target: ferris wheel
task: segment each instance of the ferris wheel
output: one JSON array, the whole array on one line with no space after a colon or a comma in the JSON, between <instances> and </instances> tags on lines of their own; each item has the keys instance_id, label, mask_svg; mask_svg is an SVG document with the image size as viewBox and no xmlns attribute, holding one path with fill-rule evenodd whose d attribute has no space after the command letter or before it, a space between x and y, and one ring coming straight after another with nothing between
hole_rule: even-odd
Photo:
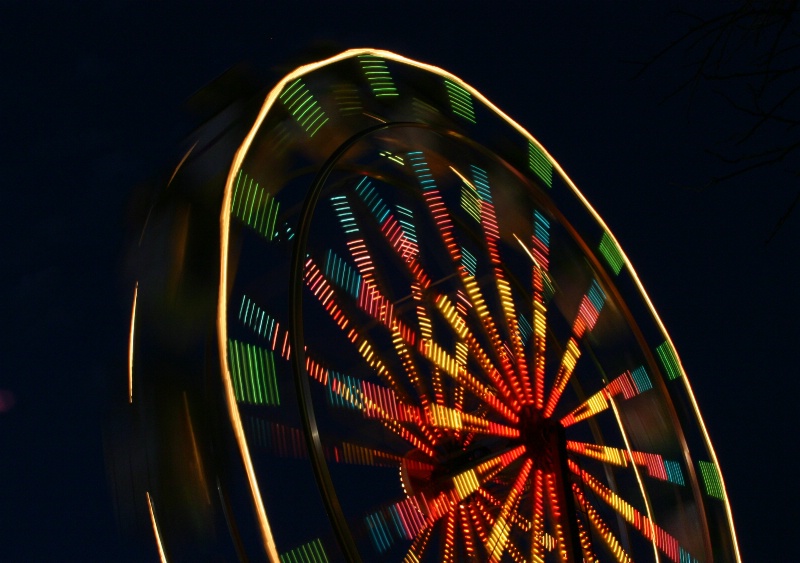
<instances>
[{"instance_id":1,"label":"ferris wheel","mask_svg":"<svg viewBox=\"0 0 800 563\"><path fill-rule=\"evenodd\" d=\"M700 562L740 560L720 469L678 355L636 274L611 231L539 141L462 80L441 69L380 50L355 49L294 70L271 90L234 157L221 198L217 299L211 362L222 430L208 430L210 444L231 436L225 464L203 462L195 446L197 483L211 507L218 504L239 555L278 561L653 561ZM159 498L147 496L158 540L170 544L157 520Z\"/></svg>"}]
</instances>

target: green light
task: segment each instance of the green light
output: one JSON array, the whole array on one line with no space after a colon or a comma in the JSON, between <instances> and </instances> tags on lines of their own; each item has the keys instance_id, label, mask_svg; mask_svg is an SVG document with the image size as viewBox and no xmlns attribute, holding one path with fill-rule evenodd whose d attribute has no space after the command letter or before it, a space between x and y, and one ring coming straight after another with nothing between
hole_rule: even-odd
<instances>
[{"instance_id":1,"label":"green light","mask_svg":"<svg viewBox=\"0 0 800 563\"><path fill-rule=\"evenodd\" d=\"M711 462L698 461L706 492L708 495L724 501L724 495L718 470L715 464Z\"/></svg>"},{"instance_id":2,"label":"green light","mask_svg":"<svg viewBox=\"0 0 800 563\"><path fill-rule=\"evenodd\" d=\"M552 188L553 172L553 168L551 163L547 157L538 146L529 141L528 144L528 160L530 169L550 188Z\"/></svg>"},{"instance_id":3,"label":"green light","mask_svg":"<svg viewBox=\"0 0 800 563\"><path fill-rule=\"evenodd\" d=\"M659 345L656 349L659 358L670 380L678 379L682 374L676 355L669 342L666 341Z\"/></svg>"},{"instance_id":4,"label":"green light","mask_svg":"<svg viewBox=\"0 0 800 563\"><path fill-rule=\"evenodd\" d=\"M532 327L530 322L524 314L520 313L518 316L518 327L521 338L524 343L527 343L532 334Z\"/></svg>"},{"instance_id":5,"label":"green light","mask_svg":"<svg viewBox=\"0 0 800 563\"><path fill-rule=\"evenodd\" d=\"M389 151L380 151L379 154L385 157L399 165L404 167L404 162L402 157L394 154Z\"/></svg>"},{"instance_id":6,"label":"green light","mask_svg":"<svg viewBox=\"0 0 800 563\"><path fill-rule=\"evenodd\" d=\"M256 182L240 169L234 189L231 205L231 214L235 216L268 240L272 240L276 234L276 225L280 204Z\"/></svg>"},{"instance_id":7,"label":"green light","mask_svg":"<svg viewBox=\"0 0 800 563\"><path fill-rule=\"evenodd\" d=\"M624 259L619 249L611 237L604 231L599 246L599 250L609 265L616 275L619 274L624 264Z\"/></svg>"},{"instance_id":8,"label":"green light","mask_svg":"<svg viewBox=\"0 0 800 563\"><path fill-rule=\"evenodd\" d=\"M476 123L475 115L471 95L462 87L446 79L444 80L451 108L454 113L459 116L474 124Z\"/></svg>"},{"instance_id":9,"label":"green light","mask_svg":"<svg viewBox=\"0 0 800 563\"><path fill-rule=\"evenodd\" d=\"M241 402L256 404L280 405L274 357L273 352L250 344L229 339L229 356L236 399Z\"/></svg>"},{"instance_id":10,"label":"green light","mask_svg":"<svg viewBox=\"0 0 800 563\"><path fill-rule=\"evenodd\" d=\"M474 188L462 182L461 191L461 207L476 221L480 223L480 202L478 198L478 194Z\"/></svg>"},{"instance_id":11,"label":"green light","mask_svg":"<svg viewBox=\"0 0 800 563\"><path fill-rule=\"evenodd\" d=\"M323 546L319 538L279 555L281 563L328 563L328 559Z\"/></svg>"},{"instance_id":12,"label":"green light","mask_svg":"<svg viewBox=\"0 0 800 563\"><path fill-rule=\"evenodd\" d=\"M324 111L318 104L314 97L299 78L282 92L279 97L297 122L311 137L329 120Z\"/></svg>"},{"instance_id":13,"label":"green light","mask_svg":"<svg viewBox=\"0 0 800 563\"><path fill-rule=\"evenodd\" d=\"M358 58L363 72L369 83L373 93L377 97L396 97L399 95L397 92L385 61L381 58L370 55L360 55Z\"/></svg>"},{"instance_id":14,"label":"green light","mask_svg":"<svg viewBox=\"0 0 800 563\"><path fill-rule=\"evenodd\" d=\"M545 275L543 277L544 289L543 296L546 303L549 303L555 294L556 290L552 280L549 275L545 271Z\"/></svg>"}]
</instances>

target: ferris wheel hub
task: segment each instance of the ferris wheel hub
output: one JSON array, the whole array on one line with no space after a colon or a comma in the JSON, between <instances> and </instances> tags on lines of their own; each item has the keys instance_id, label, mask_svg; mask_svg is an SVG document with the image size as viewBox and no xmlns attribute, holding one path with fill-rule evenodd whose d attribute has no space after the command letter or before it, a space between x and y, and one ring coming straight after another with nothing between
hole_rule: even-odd
<instances>
[{"instance_id":1,"label":"ferris wheel hub","mask_svg":"<svg viewBox=\"0 0 800 563\"><path fill-rule=\"evenodd\" d=\"M532 405L526 405L521 409L519 427L521 440L526 449L526 454L533 462L535 467L546 472L551 472L558 469L559 461L566 449L566 442L564 428L557 419L544 416L541 410Z\"/></svg>"}]
</instances>

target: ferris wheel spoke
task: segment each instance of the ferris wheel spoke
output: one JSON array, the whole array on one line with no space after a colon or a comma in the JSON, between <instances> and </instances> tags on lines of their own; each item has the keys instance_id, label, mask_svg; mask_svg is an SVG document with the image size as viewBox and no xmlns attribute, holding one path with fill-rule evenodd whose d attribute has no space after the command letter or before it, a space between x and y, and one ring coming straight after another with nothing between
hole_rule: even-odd
<instances>
[{"instance_id":1,"label":"ferris wheel spoke","mask_svg":"<svg viewBox=\"0 0 800 563\"><path fill-rule=\"evenodd\" d=\"M415 391L418 399L423 408L427 408L431 403L431 398L417 367L416 361L414 359L413 351L408 345L406 341L403 337L396 322L392 327L392 342L397 354L401 361L405 375L411 384Z\"/></svg>"},{"instance_id":2,"label":"ferris wheel spoke","mask_svg":"<svg viewBox=\"0 0 800 563\"><path fill-rule=\"evenodd\" d=\"M599 480L588 472L580 468L572 460L568 460L569 469L575 474L600 498L638 531L646 539L673 561L677 563L692 556L681 547L676 539L607 487Z\"/></svg>"},{"instance_id":3,"label":"ferris wheel spoke","mask_svg":"<svg viewBox=\"0 0 800 563\"><path fill-rule=\"evenodd\" d=\"M586 529L585 525L582 519L576 517L575 522L579 537L579 541L583 558L583 563L599 563L593 548L590 534Z\"/></svg>"},{"instance_id":4,"label":"ferris wheel spoke","mask_svg":"<svg viewBox=\"0 0 800 563\"><path fill-rule=\"evenodd\" d=\"M550 286L548 273L549 263L550 223L540 211L534 209L533 216L533 232L531 238L531 248L529 253L533 262L532 277L533 299L532 297L533 313L532 334L533 338L534 368L534 404L537 409L543 409L544 397L544 381L547 319L546 288ZM525 248L524 244L520 243Z\"/></svg>"},{"instance_id":5,"label":"ferris wheel spoke","mask_svg":"<svg viewBox=\"0 0 800 563\"><path fill-rule=\"evenodd\" d=\"M423 495L412 495L396 500L386 501L380 508L369 511L364 520L378 552L384 552L394 543L399 540L407 540L412 542L407 555L421 557L428 545L430 534L437 526L443 529L458 507L441 502L441 498L430 499ZM437 511L434 516L432 509Z\"/></svg>"},{"instance_id":6,"label":"ferris wheel spoke","mask_svg":"<svg viewBox=\"0 0 800 563\"><path fill-rule=\"evenodd\" d=\"M394 314L394 303L381 290L375 275L375 264L361 234L346 196L332 196L331 201L344 231L350 236L346 242L351 257L356 267L357 275L351 272L348 265L330 250L327 254L326 271L337 285L342 288L355 298L359 308L390 330L397 330L406 342L413 345L418 336Z\"/></svg>"},{"instance_id":7,"label":"ferris wheel spoke","mask_svg":"<svg viewBox=\"0 0 800 563\"><path fill-rule=\"evenodd\" d=\"M330 371L327 383L329 400L335 404L338 398L339 403L358 410L368 419L375 419L388 429L415 447L432 457L434 453L432 443L435 439L429 431L425 415L417 406L405 403L396 396L392 390L351 376L338 375ZM409 426L417 428L423 436L419 436L410 430Z\"/></svg>"},{"instance_id":8,"label":"ferris wheel spoke","mask_svg":"<svg viewBox=\"0 0 800 563\"><path fill-rule=\"evenodd\" d=\"M567 427L591 417L608 409L610 405L609 401L620 398L628 400L652 388L652 383L643 365L631 371L627 371L616 377L602 389L587 399L580 405L560 420L562 426Z\"/></svg>"},{"instance_id":9,"label":"ferris wheel spoke","mask_svg":"<svg viewBox=\"0 0 800 563\"><path fill-rule=\"evenodd\" d=\"M577 483L572 483L573 492L581 508L598 536L602 539L609 551L615 558L618 563L633 563L629 555L628 555L611 529L604 521L597 511L585 497L581 488Z\"/></svg>"},{"instance_id":10,"label":"ferris wheel spoke","mask_svg":"<svg viewBox=\"0 0 800 563\"><path fill-rule=\"evenodd\" d=\"M434 364L429 371L429 380L432 396L428 392L417 369L410 349L402 343L401 357L407 373L419 395L422 406L429 409L432 404L446 406L445 390L440 368ZM428 307L422 293L422 289L418 283L412 283L411 288L412 297L417 303L416 309L421 339L433 337L432 330L432 324L428 314Z\"/></svg>"},{"instance_id":11,"label":"ferris wheel spoke","mask_svg":"<svg viewBox=\"0 0 800 563\"><path fill-rule=\"evenodd\" d=\"M683 479L679 464L673 461L664 459L662 455L593 444L573 441L567 441L566 447L570 451L601 461L605 463L622 467L627 467L629 463L646 468L649 476L664 481L669 481L674 483L683 484Z\"/></svg>"},{"instance_id":12,"label":"ferris wheel spoke","mask_svg":"<svg viewBox=\"0 0 800 563\"><path fill-rule=\"evenodd\" d=\"M430 526L421 531L420 535L416 537L403 560L403 563L419 563L426 549L433 531L433 527Z\"/></svg>"},{"instance_id":13,"label":"ferris wheel spoke","mask_svg":"<svg viewBox=\"0 0 800 563\"><path fill-rule=\"evenodd\" d=\"M289 360L291 350L289 333L285 326L269 314L249 297L243 293L238 318L242 325L253 331L257 336L266 341L268 346L273 352L277 352L284 359Z\"/></svg>"},{"instance_id":14,"label":"ferris wheel spoke","mask_svg":"<svg viewBox=\"0 0 800 563\"><path fill-rule=\"evenodd\" d=\"M413 446L419 445L426 454L431 455L431 446L437 439L435 431L427 422L426 411L421 411L417 406L403 401L397 397L393 390L323 367L312 355L306 355L306 371L313 380L326 387L328 402L333 406L348 407L362 412L366 418L376 419ZM407 429L400 421L416 427L424 435L424 440Z\"/></svg>"},{"instance_id":15,"label":"ferris wheel spoke","mask_svg":"<svg viewBox=\"0 0 800 563\"><path fill-rule=\"evenodd\" d=\"M467 184L474 189L480 202L479 207L480 222L482 226L489 259L492 265L496 287L502 309L507 331L510 337L516 370L512 366L498 341L499 337L494 326L486 326L494 341L495 349L500 352L504 371L510 379L518 400L530 403L531 391L524 349L519 333L515 304L513 300L510 286L501 267L502 263L498 247L500 233L487 172L476 165L471 165L473 184Z\"/></svg>"},{"instance_id":16,"label":"ferris wheel spoke","mask_svg":"<svg viewBox=\"0 0 800 563\"><path fill-rule=\"evenodd\" d=\"M466 508L470 513L471 520L474 524L475 531L488 553L488 543L491 531L495 524L497 519L491 512L501 509L503 503L483 490L478 490L480 496L473 498ZM512 512L509 524L522 530L523 533L530 533L532 529L532 524L517 512ZM509 540L506 544L506 550L514 561L529 561L519 549L514 542ZM482 499L486 499L493 508L488 508Z\"/></svg>"},{"instance_id":17,"label":"ferris wheel spoke","mask_svg":"<svg viewBox=\"0 0 800 563\"><path fill-rule=\"evenodd\" d=\"M474 310L478 315L484 331L488 337L494 353L500 360L500 372L505 379L506 385L513 390L513 398L515 406L521 402L524 394L521 383L512 364L509 351L501 337L478 284L474 276L462 268L460 272L462 282Z\"/></svg>"},{"instance_id":18,"label":"ferris wheel spoke","mask_svg":"<svg viewBox=\"0 0 800 563\"><path fill-rule=\"evenodd\" d=\"M557 547L561 561L566 562L572 560L571 553L571 547L568 543L564 523L565 518L571 518L571 515L566 514L566 507L562 505L556 480L556 476L551 472L544 473L544 485L545 493L548 503L549 511L553 524L555 540L555 546Z\"/></svg>"},{"instance_id":19,"label":"ferris wheel spoke","mask_svg":"<svg viewBox=\"0 0 800 563\"><path fill-rule=\"evenodd\" d=\"M455 509L448 512L443 523L442 538L442 559L441 557L442 563L454 563L456 555L456 524L457 510Z\"/></svg>"},{"instance_id":20,"label":"ferris wheel spoke","mask_svg":"<svg viewBox=\"0 0 800 563\"><path fill-rule=\"evenodd\" d=\"M531 490L532 525L531 526L531 561L534 563L544 563L544 557L545 545L544 541L545 529L544 530L545 521L544 475L542 469L536 468L534 474Z\"/></svg>"},{"instance_id":21,"label":"ferris wheel spoke","mask_svg":"<svg viewBox=\"0 0 800 563\"><path fill-rule=\"evenodd\" d=\"M382 199L368 177L364 176L358 183L354 190L364 203L368 206L379 226L381 232L392 250L406 265L417 283L422 287L428 287L431 282L427 274L419 263L419 247L411 209L397 205L397 217Z\"/></svg>"},{"instance_id":22,"label":"ferris wheel spoke","mask_svg":"<svg viewBox=\"0 0 800 563\"><path fill-rule=\"evenodd\" d=\"M431 463L427 463L423 461L409 460L395 453L382 449L350 442L342 441L331 443L326 440L324 450L329 461L340 464L395 468L400 467L404 464L420 471L432 471L434 467Z\"/></svg>"},{"instance_id":23,"label":"ferris wheel spoke","mask_svg":"<svg viewBox=\"0 0 800 563\"><path fill-rule=\"evenodd\" d=\"M355 217L346 196L331 196L331 202L343 230L348 235L347 246L358 272L360 279L356 279L353 293L357 296L357 303L360 308L391 331L400 335L407 344L414 345L418 335L394 315L394 304L381 290L375 277L375 265L356 222ZM389 211L383 202L375 194L368 202L380 216L384 218ZM353 284L351 275L343 276L344 283L338 283L349 289ZM357 194L367 179L365 176L356 188ZM337 273L345 266L336 261Z\"/></svg>"},{"instance_id":24,"label":"ferris wheel spoke","mask_svg":"<svg viewBox=\"0 0 800 563\"><path fill-rule=\"evenodd\" d=\"M533 526L533 522L525 517L519 509L511 514L509 521L513 528L519 530L523 533L528 535L532 532ZM500 509L503 503L483 487L477 491L475 500L482 503L482 499L486 500L494 509ZM489 524L494 525L494 518L487 511ZM523 495L523 499L528 495Z\"/></svg>"},{"instance_id":25,"label":"ferris wheel spoke","mask_svg":"<svg viewBox=\"0 0 800 563\"><path fill-rule=\"evenodd\" d=\"M453 223L431 172L421 151L409 152L409 159L422 189L423 198L428 207L451 259L453 264L458 265L458 272L472 306L477 315L492 345L493 350L500 360L504 375L519 399L521 390L505 347L501 339L479 287L474 277L462 263L462 252L455 240L453 233ZM459 174L463 180L463 175Z\"/></svg>"},{"instance_id":26,"label":"ferris wheel spoke","mask_svg":"<svg viewBox=\"0 0 800 563\"><path fill-rule=\"evenodd\" d=\"M515 513L523 491L527 484L529 475L534 462L530 459L526 459L509 491L489 534L485 545L491 562L498 562L506 548L507 543L511 526L510 522L512 513Z\"/></svg>"},{"instance_id":27,"label":"ferris wheel spoke","mask_svg":"<svg viewBox=\"0 0 800 563\"><path fill-rule=\"evenodd\" d=\"M523 554L519 549L512 541L507 544L507 551L512 560L516 563L528 563L527 560Z\"/></svg>"},{"instance_id":28,"label":"ferris wheel spoke","mask_svg":"<svg viewBox=\"0 0 800 563\"><path fill-rule=\"evenodd\" d=\"M455 381L462 385L491 409L513 424L519 421L517 415L494 394L493 390L487 387L466 369L459 365L458 361L435 342L421 339L419 348L422 355L435 366Z\"/></svg>"},{"instance_id":29,"label":"ferris wheel spoke","mask_svg":"<svg viewBox=\"0 0 800 563\"><path fill-rule=\"evenodd\" d=\"M330 201L334 211L346 236L346 245L359 273L365 282L374 283L374 273L375 265L364 240L346 195L330 196Z\"/></svg>"},{"instance_id":30,"label":"ferris wheel spoke","mask_svg":"<svg viewBox=\"0 0 800 563\"><path fill-rule=\"evenodd\" d=\"M383 362L368 339L362 336L356 328L357 324L352 323L338 304L335 298L335 293L330 283L310 256L306 261L305 278L306 284L339 327L343 331L362 357L367 363L388 386L403 399L407 400L408 396L398 379Z\"/></svg>"},{"instance_id":31,"label":"ferris wheel spoke","mask_svg":"<svg viewBox=\"0 0 800 563\"><path fill-rule=\"evenodd\" d=\"M467 349L480 367L484 376L488 378L499 392L506 405L514 407L518 405L517 401L503 378L472 332L470 332L463 317L447 295L439 294L435 300L435 305L456 335L466 343Z\"/></svg>"},{"instance_id":32,"label":"ferris wheel spoke","mask_svg":"<svg viewBox=\"0 0 800 563\"><path fill-rule=\"evenodd\" d=\"M494 277L499 298L504 315L505 324L512 346L512 354L516 370L507 367L506 371L512 378L512 385L521 403L528 404L533 403L533 394L524 346L520 332L516 308L512 295L511 287L506 278L498 251L497 246L499 235L494 207L488 187L488 182L482 170L473 166L474 181L479 188L479 193L483 192L482 186L486 186L486 194L481 196L481 216L484 227L484 233L489 249L490 259L493 265ZM502 354L501 359L507 358L507 354ZM516 372L516 377L512 376Z\"/></svg>"},{"instance_id":33,"label":"ferris wheel spoke","mask_svg":"<svg viewBox=\"0 0 800 563\"><path fill-rule=\"evenodd\" d=\"M403 499L385 504L384 507L368 515L367 522L369 529L384 527L379 521L389 520L394 523L394 528L398 537L417 540L428 530L439 524L445 533L457 524L458 511L472 506L478 502L481 489L492 476L496 474L496 465L502 470L517 457L512 451L496 458L482 463L472 469L468 469L440 483L439 493L433 495L422 492L409 494ZM486 535L473 517L471 525L465 514L459 518L463 536L473 542L473 526L478 537L484 539ZM385 532L380 532L376 543L383 546L388 545L386 538L390 535ZM409 553L421 553L412 549ZM403 464L408 467L406 460ZM454 537L454 530L450 536Z\"/></svg>"},{"instance_id":34,"label":"ferris wheel spoke","mask_svg":"<svg viewBox=\"0 0 800 563\"><path fill-rule=\"evenodd\" d=\"M246 420L245 430L253 443L261 449L278 457L289 458L308 458L308 451L303 432L300 428L279 423L254 416L249 416Z\"/></svg>"},{"instance_id":35,"label":"ferris wheel spoke","mask_svg":"<svg viewBox=\"0 0 800 563\"><path fill-rule=\"evenodd\" d=\"M565 348L553 385L551 392L544 410L544 416L549 417L553 412L573 372L581 353L579 345L581 339L587 332L593 329L607 297L597 282L593 280L589 289L581 301L576 318L573 325L572 334Z\"/></svg>"},{"instance_id":36,"label":"ferris wheel spoke","mask_svg":"<svg viewBox=\"0 0 800 563\"><path fill-rule=\"evenodd\" d=\"M266 420L259 417L252 416L247 418L246 431L255 445L264 450L278 457L291 458L308 458L307 447L303 432L300 428ZM327 460L332 463L391 468L396 468L403 464L410 466L417 470L432 470L434 466L423 461L407 460L393 452L370 445L365 445L344 441L333 441L325 439L323 443L323 451Z\"/></svg>"},{"instance_id":37,"label":"ferris wheel spoke","mask_svg":"<svg viewBox=\"0 0 800 563\"><path fill-rule=\"evenodd\" d=\"M467 506L463 505L459 505L457 512L459 516L459 524L461 535L463 539L463 544L465 553L468 559L474 558L476 555L476 539L474 531L474 527L470 519L469 510Z\"/></svg>"},{"instance_id":38,"label":"ferris wheel spoke","mask_svg":"<svg viewBox=\"0 0 800 563\"><path fill-rule=\"evenodd\" d=\"M457 409L438 405L430 405L430 410L426 413L433 426L452 430L465 431L470 433L509 438L514 438L519 436L519 429L499 423L490 421L485 418L467 413Z\"/></svg>"}]
</instances>

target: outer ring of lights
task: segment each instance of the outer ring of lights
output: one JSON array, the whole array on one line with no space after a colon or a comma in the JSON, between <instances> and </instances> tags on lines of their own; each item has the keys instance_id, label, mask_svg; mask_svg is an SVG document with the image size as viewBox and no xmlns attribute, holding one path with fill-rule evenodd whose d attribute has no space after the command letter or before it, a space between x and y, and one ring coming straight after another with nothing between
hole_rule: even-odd
<instances>
[{"instance_id":1,"label":"outer ring of lights","mask_svg":"<svg viewBox=\"0 0 800 563\"><path fill-rule=\"evenodd\" d=\"M232 185L246 153L262 121L284 86L294 79L328 64L361 54L370 54L406 64L411 64L458 82L547 155L553 166L599 225L610 235L610 230L562 170L533 137L474 90L455 77L435 67L419 64L388 52L369 49L354 49L326 60L299 68L281 81L270 93L254 126L237 153L229 175L221 215L222 252L218 318L220 357L229 413L238 441L245 469L250 477L254 503L261 518L261 527L265 548L271 560L277 561L278 557L264 508L258 492L258 482L253 470L235 399L225 350L227 314L227 251ZM303 365L302 354L294 353L293 366L300 401L308 403L302 407L307 440L311 449L313 463L329 512L334 520L341 520L335 528L348 527L336 506L335 492L332 501L328 496L328 486L321 472L326 463L322 457L318 431L310 401L307 378L302 377ZM300 232L307 231L318 195L323 186L327 173L352 144L371 132L396 125L391 122L356 134L329 158L318 175L304 203ZM292 313L294 350L302 350L302 322L296 309L299 305L300 272L305 242L299 237L294 249L291 290ZM617 245L624 259L624 263L667 341L671 343L658 315L622 249ZM713 451L688 382L684 377L689 396L713 460L716 465ZM347 538L340 533L339 537L345 551L354 561L358 555L347 547ZM731 527L734 548L738 560L738 547ZM726 499L727 518L732 521ZM406 126L419 126L420 124L397 123Z\"/></svg>"}]
</instances>

